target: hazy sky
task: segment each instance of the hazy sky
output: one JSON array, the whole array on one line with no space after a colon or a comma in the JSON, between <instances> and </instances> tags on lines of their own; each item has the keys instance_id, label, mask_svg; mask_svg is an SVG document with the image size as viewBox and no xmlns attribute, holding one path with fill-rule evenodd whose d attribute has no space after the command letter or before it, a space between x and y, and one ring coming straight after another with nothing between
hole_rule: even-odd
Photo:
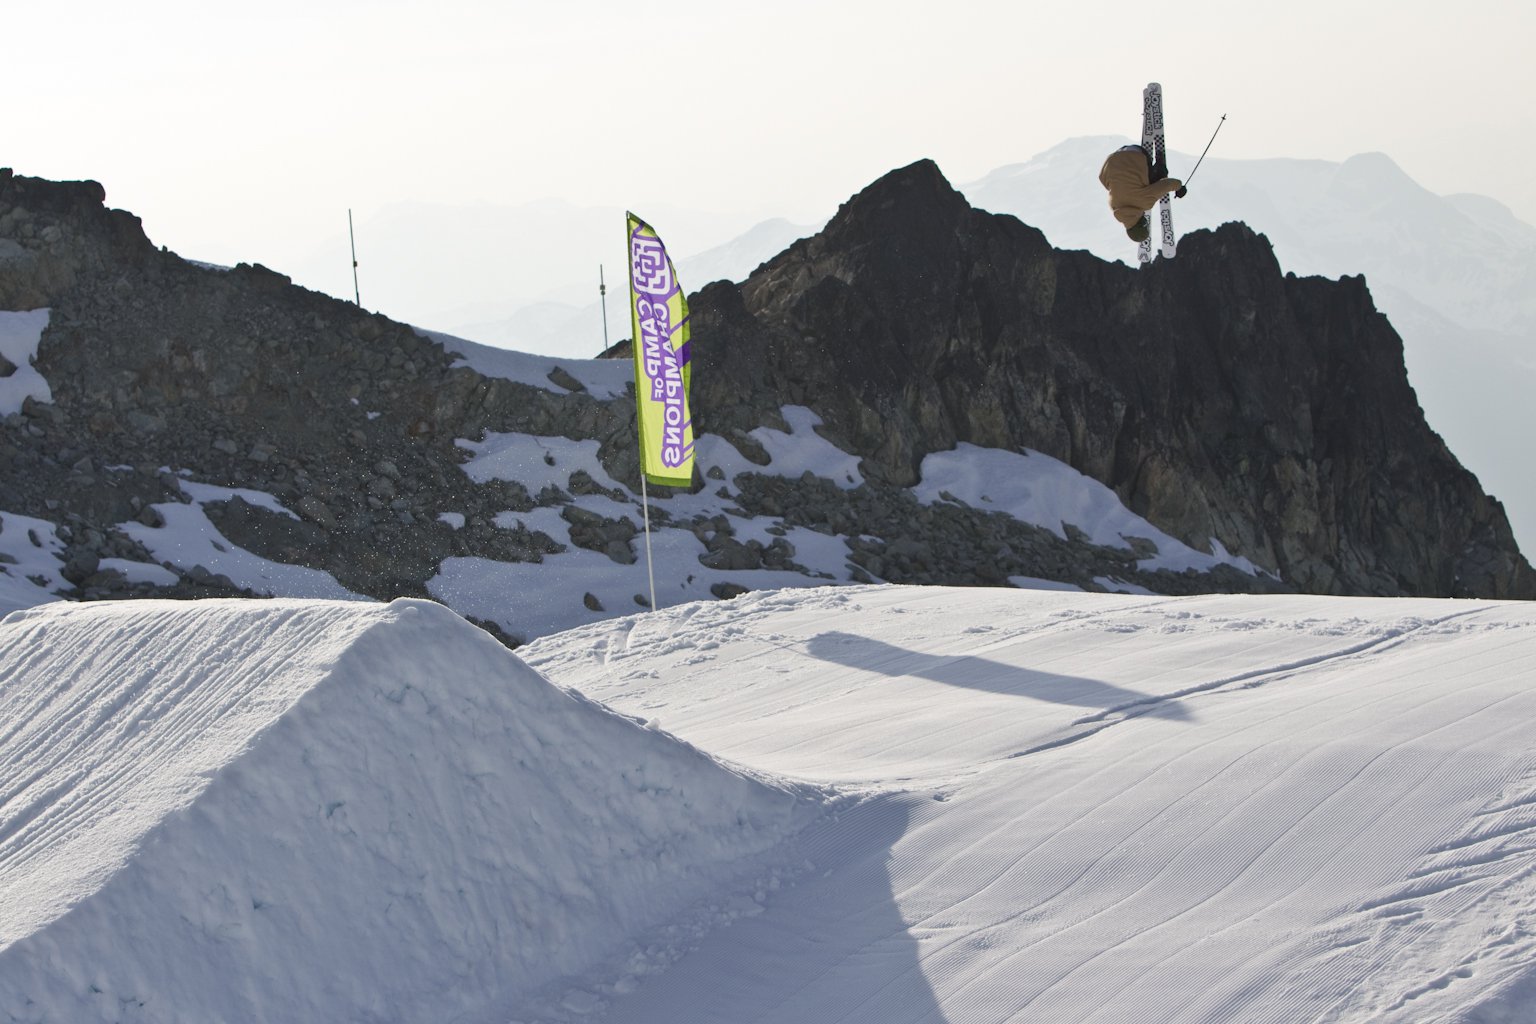
<instances>
[{"instance_id":1,"label":"hazy sky","mask_svg":"<svg viewBox=\"0 0 1536 1024\"><path fill-rule=\"evenodd\" d=\"M1072 136L1137 132L1142 85L1164 83L1172 148L1197 153L1222 113L1230 116L1214 151L1228 157L1340 158L1382 150L1431 191L1491 194L1536 223L1536 134L1532 130L1534 4L1488 2L1296 0L1283 4L876 0L552 2L270 0L244 7L188 0L8 4L3 21L5 98L0 163L26 175L101 180L112 204L140 214L152 239L187 256L219 262L258 261L281 267L293 244L343 231L348 207L362 217L398 200L515 204L546 197L643 209L669 204L804 220L824 215L878 175L920 157L933 157L956 184L1026 159Z\"/></svg>"}]
</instances>

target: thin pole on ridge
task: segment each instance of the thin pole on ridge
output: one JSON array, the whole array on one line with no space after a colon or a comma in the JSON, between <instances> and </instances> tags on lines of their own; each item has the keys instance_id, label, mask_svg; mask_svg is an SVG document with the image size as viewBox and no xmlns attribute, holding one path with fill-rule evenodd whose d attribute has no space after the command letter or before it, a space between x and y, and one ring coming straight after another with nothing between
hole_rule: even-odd
<instances>
[{"instance_id":1,"label":"thin pole on ridge","mask_svg":"<svg viewBox=\"0 0 1536 1024\"><path fill-rule=\"evenodd\" d=\"M352 211L349 207L348 213L349 229L349 237L351 244L352 268L354 280L354 290L355 302L360 308L360 294L358 290L358 263L356 255L355 238L355 233L353 229L353 222Z\"/></svg>"},{"instance_id":2,"label":"thin pole on ridge","mask_svg":"<svg viewBox=\"0 0 1536 1024\"><path fill-rule=\"evenodd\" d=\"M603 334L604 342L603 351L606 352L610 346L609 342L608 321L606 309L606 287L603 274L603 265L600 263L600 300L602 309L603 325Z\"/></svg>"},{"instance_id":3,"label":"thin pole on ridge","mask_svg":"<svg viewBox=\"0 0 1536 1024\"><path fill-rule=\"evenodd\" d=\"M1199 158L1194 168L1184 180L1184 185L1187 185L1194 175L1204 158L1219 131L1226 119L1226 115L1222 114L1217 127Z\"/></svg>"}]
</instances>

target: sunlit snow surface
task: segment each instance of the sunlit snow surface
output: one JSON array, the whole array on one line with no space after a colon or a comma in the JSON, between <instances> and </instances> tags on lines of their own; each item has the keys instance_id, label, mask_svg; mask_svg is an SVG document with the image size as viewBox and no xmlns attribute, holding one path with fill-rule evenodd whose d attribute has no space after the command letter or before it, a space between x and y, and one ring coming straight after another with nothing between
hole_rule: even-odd
<instances>
[{"instance_id":1,"label":"sunlit snow surface","mask_svg":"<svg viewBox=\"0 0 1536 1024\"><path fill-rule=\"evenodd\" d=\"M486 376L502 378L559 393L569 393L567 388L552 381L549 375L558 367L582 384L587 392L597 399L608 399L623 395L627 386L633 382L633 364L626 360L575 359L524 353L478 343L435 331L418 331L424 336L442 345L446 351L458 357L453 366L467 366Z\"/></svg>"},{"instance_id":2,"label":"sunlit snow surface","mask_svg":"<svg viewBox=\"0 0 1536 1024\"><path fill-rule=\"evenodd\" d=\"M734 481L742 472L797 478L807 471L849 489L863 483L857 459L818 434L820 418L808 407L784 406L784 430L763 426L749 433L769 459L758 466L720 436L704 435L698 442L698 465L709 484L697 494L654 495L649 565L643 531L631 543L632 563L574 546L561 505L498 513L496 526L542 532L566 548L534 562L502 562L480 557L450 557L427 582L428 593L465 615L496 623L513 636L526 640L647 607L654 577L656 604L662 607L709 597L719 584L764 589L816 587L856 577L846 538L785 524L778 518L747 516L736 504ZM1127 549L1134 538L1153 542L1157 552L1138 564L1145 570L1206 571L1222 563L1254 575L1258 569L1211 541L1212 555L1192 549L1127 510L1108 487L1039 452L1016 453L963 445L926 457L914 496L926 503L956 501L1041 526L1065 538L1069 523L1098 544ZM265 559L234 544L208 519L203 506L236 498L292 519L296 514L271 494L247 488L222 487L183 479L179 485L190 501L157 503L165 525L152 527L135 520L118 524L123 533L144 545L154 559L190 572L199 566L261 596L363 600L324 571ZM599 458L599 441L489 431L479 438L457 441L470 457L459 467L472 481L516 480L533 496L574 491L573 475L583 473L609 494L575 495L568 503L610 519L627 519L641 532L646 518L641 498L608 474ZM726 514L737 542L788 543L796 569L713 570L699 562L709 549L691 530L667 524ZM28 563L53 581L44 589L25 581L16 567L0 578L0 599L18 608L52 599L54 590L70 588L59 577L61 544L46 553L27 549ZM129 580L168 583L175 578L160 565L110 560ZM1105 577L1094 582L1110 592L1145 593L1144 587ZM1069 584L1019 577L1011 582L1025 588L1058 589ZM452 529L464 527L464 512L450 509L437 517ZM11 532L0 544L23 545L24 532Z\"/></svg>"},{"instance_id":3,"label":"sunlit snow surface","mask_svg":"<svg viewBox=\"0 0 1536 1024\"><path fill-rule=\"evenodd\" d=\"M1528 1021L1536 974L1536 608L1520 603L1242 596L1166 598L983 589L837 586L695 603L560 632L511 654L436 604L310 601L53 603L0 620L0 1010L16 1021L459 1020L472 1024L606 1022L1274 1022Z\"/></svg>"},{"instance_id":4,"label":"sunlit snow surface","mask_svg":"<svg viewBox=\"0 0 1536 1024\"><path fill-rule=\"evenodd\" d=\"M762 770L902 795L874 798L805 844L820 873L614 1006L608 1021L889 1022L1532 1021L1536 983L1536 609L1528 605L1446 601L1214 596L1180 599L910 588L848 588L802 594L765 594L572 631L539 641L523 653L532 666L620 709L645 714L714 753Z\"/></svg>"},{"instance_id":5,"label":"sunlit snow surface","mask_svg":"<svg viewBox=\"0 0 1536 1024\"><path fill-rule=\"evenodd\" d=\"M60 576L64 544L58 537L54 523L0 510L0 568L0 614L60 599L56 591L70 592L75 588Z\"/></svg>"},{"instance_id":6,"label":"sunlit snow surface","mask_svg":"<svg viewBox=\"0 0 1536 1024\"><path fill-rule=\"evenodd\" d=\"M227 576L235 585L265 596L362 600L371 600L348 590L325 571L265 559L232 543L208 518L202 504L228 500L237 496L253 504L297 519L271 495L249 489L234 489L183 481L179 485L192 499L191 503L165 502L153 506L165 520L163 526L151 527L135 520L119 524L119 530L142 544L157 560L174 564L188 571L200 565L212 574ZM131 579L151 578L156 566L127 571Z\"/></svg>"},{"instance_id":7,"label":"sunlit snow surface","mask_svg":"<svg viewBox=\"0 0 1536 1024\"><path fill-rule=\"evenodd\" d=\"M653 507L676 520L727 513L737 541L770 544L780 535L794 548L794 561L811 572L710 570L698 561L708 550L692 531L654 524L650 549L659 607L707 597L715 584L735 584L757 589L817 586L854 579L846 539L743 514L735 505L732 484L741 472L797 478L807 471L849 489L864 483L857 459L817 433L821 418L807 407L788 405L781 410L787 431L762 426L749 433L769 457L766 466L750 462L734 445L714 434L699 438L697 462L708 483L700 493L652 497ZM1015 453L965 444L925 458L914 494L922 502L959 501L985 511L1002 512L1065 537L1067 523L1084 531L1094 543L1128 549L1132 537L1153 542L1156 554L1139 562L1144 570L1207 571L1222 563L1252 575L1259 571L1247 560L1230 555L1212 539L1213 555L1193 550L1129 511L1108 488L1055 459L1037 452ZM602 553L575 548L559 508L545 507L526 512L504 512L495 521L504 528L524 527L545 533L569 549L536 562L504 563L482 558L448 558L428 585L430 594L464 614L498 623L516 638L529 639L645 606L649 602L652 573L646 565L643 535L633 541L636 562L623 566ZM488 431L482 438L457 441L471 456L460 468L477 483L500 479L521 482L534 497L546 488L570 489L572 473L584 472L604 489L626 496L625 502L599 495L578 496L572 504L610 519L624 518L643 528L641 498L609 475L598 458L599 442ZM1146 593L1140 586L1108 578L1094 581L1110 592ZM1055 589L1071 585L1019 577L1014 585Z\"/></svg>"},{"instance_id":8,"label":"sunlit snow surface","mask_svg":"<svg viewBox=\"0 0 1536 1024\"><path fill-rule=\"evenodd\" d=\"M643 533L630 542L629 562L575 546L559 505L495 514L495 526L543 532L566 550L543 554L538 562L503 562L481 557L449 557L426 582L427 593L463 614L500 625L510 636L525 640L635 611L654 601L658 608L709 597L724 587L754 589L805 588L853 581L859 572L845 538L785 524L779 517L750 517L738 507L735 480L742 472L799 479L806 471L848 489L864 483L858 459L819 434L820 417L808 407L787 405L781 409L782 429L763 425L749 433L767 464L756 464L726 438L707 434L699 437L696 460L707 485L697 494L653 494L649 559ZM1125 509L1111 490L1044 454L1009 452L965 445L927 457L914 495L923 502L955 501L1013 516L1064 536L1069 523L1098 543L1126 549L1134 537L1153 542L1157 552L1139 563L1144 570L1206 571L1221 563L1255 574L1255 567L1211 542L1212 555L1191 549ZM177 579L161 562L194 576L198 567L261 596L363 600L325 571L265 559L232 543L204 513L205 505L237 499L292 519L298 515L269 492L197 482L182 469L180 486L188 501L155 504L164 524L124 521L117 528L148 550L153 564L113 559L106 565L136 582L171 584ZM611 476L599 458L599 441L488 431L456 443L470 455L460 468L474 482L505 480L521 483L535 500L565 501L610 520L627 519L642 532L646 521L643 499ZM556 391L566 390L548 376L557 366L600 400L622 394L632 368L624 360L561 360L489 348L442 335L430 335L482 372ZM790 545L790 568L737 570L709 568L699 561L710 551L693 531L673 524L726 515L736 542ZM0 566L0 607L26 607L73 590L60 578L62 545L44 551L26 550L31 572ZM435 518L452 530L466 526L466 509L440 509ZM608 494L577 494L577 473L585 474ZM1112 592L1141 592L1140 586L1104 578L1095 583ZM1057 588L1066 584L1017 577L1017 586ZM22 543L14 531L1 545Z\"/></svg>"},{"instance_id":9,"label":"sunlit snow surface","mask_svg":"<svg viewBox=\"0 0 1536 1024\"><path fill-rule=\"evenodd\" d=\"M25 312L0 311L0 355L15 367L14 372L0 378L0 417L21 413L27 398L46 403L52 400L51 387L32 365L32 360L36 357L42 334L48 324L50 315L49 309L44 308Z\"/></svg>"},{"instance_id":10,"label":"sunlit snow surface","mask_svg":"<svg viewBox=\"0 0 1536 1024\"><path fill-rule=\"evenodd\" d=\"M622 991L675 958L704 928L759 911L764 894L802 869L774 847L825 811L822 792L734 771L680 742L550 685L484 633L432 602L144 601L95 604L55 603L0 620L0 1020L35 1022L384 1021L507 1020L509 1011L573 972Z\"/></svg>"},{"instance_id":11,"label":"sunlit snow surface","mask_svg":"<svg viewBox=\"0 0 1536 1024\"><path fill-rule=\"evenodd\" d=\"M1125 549L1130 537L1151 540L1157 547L1157 556L1139 561L1140 568L1153 572L1159 569L1208 571L1218 564L1227 564L1253 576L1259 572L1249 560L1228 555L1217 541L1211 540L1214 555L1196 551L1130 512L1111 489L1054 458L1032 450L1021 453L983 448L961 441L953 451L930 454L921 462L921 483L913 490L920 500L931 503L952 498L977 508L1007 513L1020 520L1047 528L1064 540L1068 523L1083 531L1094 544Z\"/></svg>"}]
</instances>

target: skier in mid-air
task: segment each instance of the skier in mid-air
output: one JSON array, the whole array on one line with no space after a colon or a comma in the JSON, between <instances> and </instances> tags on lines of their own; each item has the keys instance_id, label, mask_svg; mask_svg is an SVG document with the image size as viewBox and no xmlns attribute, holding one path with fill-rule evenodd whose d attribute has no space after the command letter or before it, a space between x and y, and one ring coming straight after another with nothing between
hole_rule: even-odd
<instances>
[{"instance_id":1,"label":"skier in mid-air","mask_svg":"<svg viewBox=\"0 0 1536 1024\"><path fill-rule=\"evenodd\" d=\"M1160 199L1170 192L1181 199L1187 192L1180 180L1167 177L1166 166L1154 164L1148 151L1139 145L1126 145L1110 154L1103 164L1099 177L1100 182L1108 191L1108 201L1116 220L1124 226L1130 239L1139 243L1148 239L1150 227L1147 214Z\"/></svg>"}]
</instances>

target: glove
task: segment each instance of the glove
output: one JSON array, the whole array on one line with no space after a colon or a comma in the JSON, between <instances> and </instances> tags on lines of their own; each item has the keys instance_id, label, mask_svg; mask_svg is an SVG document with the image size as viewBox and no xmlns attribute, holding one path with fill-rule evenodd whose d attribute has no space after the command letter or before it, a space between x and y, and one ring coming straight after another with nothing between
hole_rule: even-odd
<instances>
[{"instance_id":1,"label":"glove","mask_svg":"<svg viewBox=\"0 0 1536 1024\"><path fill-rule=\"evenodd\" d=\"M1176 198L1184 198L1187 194L1187 187L1182 186L1174 192Z\"/></svg>"}]
</instances>

